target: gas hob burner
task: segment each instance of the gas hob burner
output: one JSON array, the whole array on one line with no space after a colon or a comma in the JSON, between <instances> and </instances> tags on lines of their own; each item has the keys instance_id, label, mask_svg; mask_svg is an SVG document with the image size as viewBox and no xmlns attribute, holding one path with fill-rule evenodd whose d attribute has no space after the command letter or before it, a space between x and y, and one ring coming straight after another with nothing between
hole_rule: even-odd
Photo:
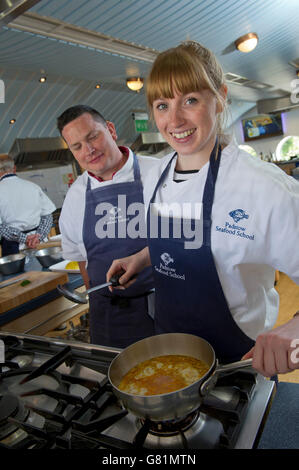
<instances>
[{"instance_id":1,"label":"gas hob burner","mask_svg":"<svg viewBox=\"0 0 299 470\"><path fill-rule=\"evenodd\" d=\"M188 430L199 418L199 413L200 412L196 411L180 419L175 420L161 421L157 422L140 418L140 427L145 425L148 429L148 432L154 435L161 436L170 436L184 432Z\"/></svg>"},{"instance_id":2,"label":"gas hob burner","mask_svg":"<svg viewBox=\"0 0 299 470\"><path fill-rule=\"evenodd\" d=\"M136 425L139 430L135 438L135 443L138 447L151 448L158 448L171 449L186 448L184 449L216 448L220 441L220 437L223 432L223 428L220 422L216 419L212 419L198 410L181 419L159 422L154 422L147 419L137 419Z\"/></svg>"},{"instance_id":3,"label":"gas hob burner","mask_svg":"<svg viewBox=\"0 0 299 470\"><path fill-rule=\"evenodd\" d=\"M18 428L18 426L11 422L8 418L13 418L22 421L28 418L29 410L25 410L24 404L20 401L18 397L12 394L8 393L0 397L0 441L2 441L15 432Z\"/></svg>"}]
</instances>

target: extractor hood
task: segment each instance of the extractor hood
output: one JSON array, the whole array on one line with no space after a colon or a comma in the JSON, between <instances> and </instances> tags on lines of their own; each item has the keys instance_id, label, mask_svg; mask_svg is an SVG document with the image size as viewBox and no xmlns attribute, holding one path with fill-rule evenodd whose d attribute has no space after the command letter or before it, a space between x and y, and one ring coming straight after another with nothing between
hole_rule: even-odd
<instances>
[{"instance_id":1,"label":"extractor hood","mask_svg":"<svg viewBox=\"0 0 299 470\"><path fill-rule=\"evenodd\" d=\"M257 109L259 114L272 114L280 112L284 112L289 111L295 108L299 107L299 99L292 99L292 95L288 96L279 98L267 99L257 101Z\"/></svg>"},{"instance_id":2,"label":"extractor hood","mask_svg":"<svg viewBox=\"0 0 299 470\"><path fill-rule=\"evenodd\" d=\"M55 137L51 138L34 138L16 139L9 152L9 156L13 157L17 166L26 166L30 165L37 167L41 165L45 167L45 163L64 163L73 162L74 159L64 140L60 137Z\"/></svg>"},{"instance_id":3,"label":"extractor hood","mask_svg":"<svg viewBox=\"0 0 299 470\"><path fill-rule=\"evenodd\" d=\"M0 0L0 25L7 24L19 16L39 2L41 0Z\"/></svg>"},{"instance_id":4,"label":"extractor hood","mask_svg":"<svg viewBox=\"0 0 299 470\"><path fill-rule=\"evenodd\" d=\"M159 132L141 132L133 143L130 147L136 154L141 155L146 155L150 156L161 157L172 151L172 150Z\"/></svg>"}]
</instances>

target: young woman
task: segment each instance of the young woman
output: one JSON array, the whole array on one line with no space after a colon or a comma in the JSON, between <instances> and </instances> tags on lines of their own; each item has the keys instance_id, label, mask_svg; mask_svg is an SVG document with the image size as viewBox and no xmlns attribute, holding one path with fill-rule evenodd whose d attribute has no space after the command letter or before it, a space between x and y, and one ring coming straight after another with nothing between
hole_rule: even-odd
<instances>
[{"instance_id":1,"label":"young woman","mask_svg":"<svg viewBox=\"0 0 299 470\"><path fill-rule=\"evenodd\" d=\"M238 149L233 141L229 142L223 132L222 120L225 112L227 91L222 70L213 53L196 42L188 41L159 55L155 61L147 81L147 98L158 129L174 151L163 159L154 186L148 212L148 247L132 257L114 261L108 273L107 279L121 268L125 270L120 282L126 287L131 284L130 278L151 263L153 269L156 293L155 323L156 333L181 332L194 334L209 340L221 362L230 362L241 358L253 348L254 364L266 375L287 371L296 367L291 361L290 336L281 349L273 346L273 340L261 340L255 345L257 337L274 326L278 312L278 295L274 287L275 268L283 271L299 284L299 251L295 249L299 231L299 184L273 164L263 162ZM191 207L189 221L183 211L171 218L166 209L175 203L194 205L203 203L200 217ZM187 238L183 233L188 221L194 238ZM169 236L164 236L161 227L169 223ZM153 227L160 227L158 234L153 234ZM298 326L298 316L293 322ZM182 230L178 236L178 224Z\"/></svg>"}]
</instances>

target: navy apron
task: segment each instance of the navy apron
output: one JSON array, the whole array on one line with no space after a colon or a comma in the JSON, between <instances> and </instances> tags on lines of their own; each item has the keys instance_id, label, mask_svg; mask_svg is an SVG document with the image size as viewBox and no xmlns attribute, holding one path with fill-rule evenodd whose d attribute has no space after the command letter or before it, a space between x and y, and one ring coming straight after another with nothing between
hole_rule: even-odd
<instances>
[{"instance_id":1,"label":"navy apron","mask_svg":"<svg viewBox=\"0 0 299 470\"><path fill-rule=\"evenodd\" d=\"M155 325L156 333L162 333L177 332L193 334L205 339L212 345L219 361L223 363L232 362L239 359L254 346L254 341L244 334L234 320L228 307L217 272L211 248L211 216L215 187L221 156L221 152L216 143L210 158L209 168L203 195L203 238L202 247L195 249L185 249L184 242L191 240L185 238L182 232L181 238L174 238L172 230L174 221L170 218L169 238L151 238L148 234L148 241L153 269L155 286ZM174 155L161 175L150 202L153 203L158 189L168 174L172 161L176 154ZM160 215L150 214L150 208L147 215L148 221L148 231L150 227L150 217L157 217L156 223L161 227L162 219Z\"/></svg>"},{"instance_id":2,"label":"navy apron","mask_svg":"<svg viewBox=\"0 0 299 470\"><path fill-rule=\"evenodd\" d=\"M128 256L143 249L147 244L146 233L143 238L129 238L127 228L134 215L127 215L127 207L133 203L139 203L144 211L143 196L143 190L137 158L134 154L134 181L118 183L96 188L92 190L89 178L87 183L85 209L83 229L83 239L87 254L88 263L87 270L90 281L90 287L106 282L106 274L113 260ZM91 343L114 347L123 348L139 340L154 334L154 326L152 318L148 315L148 294L153 288L153 278L151 268L147 268L139 275L135 283L129 288L124 291L118 291L112 294L107 288L91 293L89 297L90 302L89 309ZM97 223L102 223L101 228L109 230L115 230L115 238L99 238L96 232ZM107 210L104 215L105 219L101 219L102 213L100 208L102 203L107 204ZM123 198L119 205L119 196ZM145 214L142 218L145 222ZM124 199L126 204L124 208Z\"/></svg>"}]
</instances>

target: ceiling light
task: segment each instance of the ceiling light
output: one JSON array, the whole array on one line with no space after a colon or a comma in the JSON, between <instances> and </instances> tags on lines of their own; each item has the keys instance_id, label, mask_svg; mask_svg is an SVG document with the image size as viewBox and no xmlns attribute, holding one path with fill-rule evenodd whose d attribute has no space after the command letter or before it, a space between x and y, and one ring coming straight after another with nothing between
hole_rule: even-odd
<instances>
[{"instance_id":1,"label":"ceiling light","mask_svg":"<svg viewBox=\"0 0 299 470\"><path fill-rule=\"evenodd\" d=\"M243 36L242 36L235 41L235 45L238 50L245 53L251 52L256 46L258 42L258 37L256 33L249 33Z\"/></svg>"},{"instance_id":2,"label":"ceiling light","mask_svg":"<svg viewBox=\"0 0 299 470\"><path fill-rule=\"evenodd\" d=\"M9 124L14 124L16 121L16 119L10 119L9 122Z\"/></svg>"},{"instance_id":3,"label":"ceiling light","mask_svg":"<svg viewBox=\"0 0 299 470\"><path fill-rule=\"evenodd\" d=\"M95 87L97 89L98 89L102 86L100 84L96 84Z\"/></svg>"},{"instance_id":4,"label":"ceiling light","mask_svg":"<svg viewBox=\"0 0 299 470\"><path fill-rule=\"evenodd\" d=\"M39 79L40 84L41 83L45 83L46 81L46 77L45 76L41 76Z\"/></svg>"},{"instance_id":5,"label":"ceiling light","mask_svg":"<svg viewBox=\"0 0 299 470\"><path fill-rule=\"evenodd\" d=\"M134 91L139 92L143 85L144 80L142 78L138 77L127 78L127 85L130 89Z\"/></svg>"}]
</instances>

